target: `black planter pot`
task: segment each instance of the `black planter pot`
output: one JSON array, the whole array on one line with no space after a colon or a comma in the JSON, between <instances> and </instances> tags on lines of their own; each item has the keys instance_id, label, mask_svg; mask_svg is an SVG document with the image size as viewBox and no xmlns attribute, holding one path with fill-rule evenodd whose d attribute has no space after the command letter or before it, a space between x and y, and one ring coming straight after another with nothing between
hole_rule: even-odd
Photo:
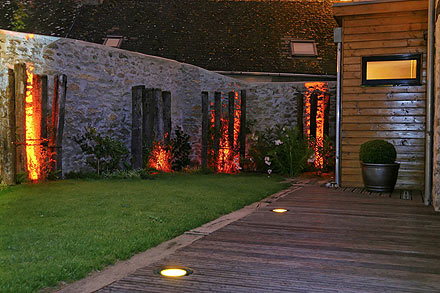
<instances>
[{"instance_id":1,"label":"black planter pot","mask_svg":"<svg viewBox=\"0 0 440 293\"><path fill-rule=\"evenodd\" d=\"M389 164L377 164L365 163L361 162L362 168L362 175L364 183L365 189L369 191L376 192L392 192L394 189L397 180L398 172L400 165L399 163Z\"/></svg>"}]
</instances>

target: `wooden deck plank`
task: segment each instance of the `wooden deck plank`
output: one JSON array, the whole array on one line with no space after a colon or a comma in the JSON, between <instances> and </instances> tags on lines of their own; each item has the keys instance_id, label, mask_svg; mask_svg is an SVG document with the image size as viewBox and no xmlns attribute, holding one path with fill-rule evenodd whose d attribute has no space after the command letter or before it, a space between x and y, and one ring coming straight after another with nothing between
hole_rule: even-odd
<instances>
[{"instance_id":1,"label":"wooden deck plank","mask_svg":"<svg viewBox=\"0 0 440 293\"><path fill-rule=\"evenodd\" d=\"M143 268L128 276L100 290L100 292L318 292L440 292L440 234L440 217L417 201L403 200L364 193L356 188L355 193L340 188L336 189L306 186L213 233L176 252L160 262ZM159 276L156 272L160 266L177 265L191 268L195 273L181 279L170 279ZM275 214L269 210L276 207L284 207L290 210L285 214Z\"/></svg>"}]
</instances>

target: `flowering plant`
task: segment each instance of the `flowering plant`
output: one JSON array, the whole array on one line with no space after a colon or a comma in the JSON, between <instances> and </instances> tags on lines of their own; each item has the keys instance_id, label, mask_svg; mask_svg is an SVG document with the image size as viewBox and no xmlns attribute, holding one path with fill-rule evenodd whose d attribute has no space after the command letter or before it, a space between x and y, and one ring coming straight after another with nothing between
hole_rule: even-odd
<instances>
[{"instance_id":1,"label":"flowering plant","mask_svg":"<svg viewBox=\"0 0 440 293\"><path fill-rule=\"evenodd\" d=\"M295 176L304 170L307 166L307 161L313 152L313 149L309 147L308 142L302 138L300 130L295 127L293 128L277 128L277 139L274 140L272 149L268 153L269 157L271 157L274 164L273 169L279 172L279 173L291 176Z\"/></svg>"}]
</instances>

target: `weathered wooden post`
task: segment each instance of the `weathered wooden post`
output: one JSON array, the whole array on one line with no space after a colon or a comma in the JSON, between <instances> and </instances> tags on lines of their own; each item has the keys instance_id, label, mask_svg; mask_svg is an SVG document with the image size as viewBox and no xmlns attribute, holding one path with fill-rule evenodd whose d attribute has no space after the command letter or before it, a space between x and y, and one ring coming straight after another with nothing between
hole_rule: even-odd
<instances>
[{"instance_id":1,"label":"weathered wooden post","mask_svg":"<svg viewBox=\"0 0 440 293\"><path fill-rule=\"evenodd\" d=\"M302 93L298 93L296 97L297 107L297 126L300 132L300 136L303 137L304 131L303 120L304 118L303 119L304 112L303 114L304 108L304 97Z\"/></svg>"},{"instance_id":2,"label":"weathered wooden post","mask_svg":"<svg viewBox=\"0 0 440 293\"><path fill-rule=\"evenodd\" d=\"M329 124L330 114L329 116L331 104L329 94L327 93L323 93L324 105L325 108L324 113L324 134L328 136L329 134Z\"/></svg>"},{"instance_id":3,"label":"weathered wooden post","mask_svg":"<svg viewBox=\"0 0 440 293\"><path fill-rule=\"evenodd\" d=\"M140 169L143 167L142 146L142 126L143 122L142 111L142 99L145 88L144 86L133 86L132 89L132 130L131 145L132 165L134 169Z\"/></svg>"},{"instance_id":4,"label":"weathered wooden post","mask_svg":"<svg viewBox=\"0 0 440 293\"><path fill-rule=\"evenodd\" d=\"M143 119L142 126L142 130L143 146L146 148L151 148L153 143L154 137L154 116L153 114L155 109L153 96L154 88L148 88L144 89L142 99L142 113ZM144 158L144 162L145 160L147 158Z\"/></svg>"},{"instance_id":5,"label":"weathered wooden post","mask_svg":"<svg viewBox=\"0 0 440 293\"><path fill-rule=\"evenodd\" d=\"M41 138L45 146L47 144L48 135L47 130L48 126L47 124L48 104L48 79L47 75L43 75L42 77L41 75Z\"/></svg>"},{"instance_id":6,"label":"weathered wooden post","mask_svg":"<svg viewBox=\"0 0 440 293\"><path fill-rule=\"evenodd\" d=\"M228 139L231 150L234 150L234 128L235 108L235 92L229 92L228 95Z\"/></svg>"},{"instance_id":7,"label":"weathered wooden post","mask_svg":"<svg viewBox=\"0 0 440 293\"><path fill-rule=\"evenodd\" d=\"M59 112L58 113L59 105L59 76L55 74L54 79L53 92L52 109L50 130L49 139L49 158L51 162L50 170L55 171L57 167L56 159L57 161L57 151L56 147L57 139L58 118Z\"/></svg>"},{"instance_id":8,"label":"weathered wooden post","mask_svg":"<svg viewBox=\"0 0 440 293\"><path fill-rule=\"evenodd\" d=\"M162 92L163 108L163 123L164 127L165 139L169 142L171 134L172 127L171 120L171 92L167 91Z\"/></svg>"},{"instance_id":9,"label":"weathered wooden post","mask_svg":"<svg viewBox=\"0 0 440 293\"><path fill-rule=\"evenodd\" d=\"M26 64L15 64L14 68L15 78L15 110L16 132L16 137L15 141L16 145L16 173L25 173L26 171L27 160L26 157L26 147L25 114L25 99L27 83Z\"/></svg>"},{"instance_id":10,"label":"weathered wooden post","mask_svg":"<svg viewBox=\"0 0 440 293\"><path fill-rule=\"evenodd\" d=\"M202 133L201 154L201 162L202 168L207 168L208 146L209 125L209 109L208 107L209 103L208 98L209 100L209 95L206 91L201 94L202 100Z\"/></svg>"},{"instance_id":11,"label":"weathered wooden post","mask_svg":"<svg viewBox=\"0 0 440 293\"><path fill-rule=\"evenodd\" d=\"M310 136L316 138L317 123L316 119L318 106L318 96L315 91L310 95Z\"/></svg>"},{"instance_id":12,"label":"weathered wooden post","mask_svg":"<svg viewBox=\"0 0 440 293\"><path fill-rule=\"evenodd\" d=\"M57 126L56 143L56 147L57 157L56 155L57 170L62 172L62 147L65 117L65 109L67 90L67 76L63 74L60 77L61 82L60 89L59 103L58 116Z\"/></svg>"},{"instance_id":13,"label":"weathered wooden post","mask_svg":"<svg viewBox=\"0 0 440 293\"><path fill-rule=\"evenodd\" d=\"M155 137L154 137L156 141L163 141L164 137L164 132L163 113L163 109L162 90L160 89L154 89L153 94L154 103L155 107L154 112L154 127Z\"/></svg>"},{"instance_id":14,"label":"weathered wooden post","mask_svg":"<svg viewBox=\"0 0 440 293\"><path fill-rule=\"evenodd\" d=\"M6 111L6 116L3 122L5 127L0 130L0 147L2 148L0 154L0 159L1 175L3 180L5 184L10 185L14 185L16 182L16 149L15 140L16 136L15 131L16 131L15 118L15 79L14 72L11 68L8 71L8 84L6 94L6 98L4 111Z\"/></svg>"},{"instance_id":15,"label":"weathered wooden post","mask_svg":"<svg viewBox=\"0 0 440 293\"><path fill-rule=\"evenodd\" d=\"M240 156L243 160L244 159L246 155L246 90L241 90L241 104L240 129L239 135L240 151ZM241 164L242 166L243 168L243 164Z\"/></svg>"},{"instance_id":16,"label":"weathered wooden post","mask_svg":"<svg viewBox=\"0 0 440 293\"><path fill-rule=\"evenodd\" d=\"M217 162L219 154L220 141L220 137L221 117L222 113L221 112L221 92L215 92L214 101L214 143L213 149L214 147L214 161Z\"/></svg>"}]
</instances>

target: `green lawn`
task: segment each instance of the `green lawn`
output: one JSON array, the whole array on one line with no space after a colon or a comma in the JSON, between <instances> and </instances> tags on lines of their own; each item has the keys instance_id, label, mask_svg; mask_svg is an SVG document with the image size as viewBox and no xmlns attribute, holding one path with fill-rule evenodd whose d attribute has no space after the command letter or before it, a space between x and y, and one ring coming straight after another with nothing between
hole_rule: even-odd
<instances>
[{"instance_id":1,"label":"green lawn","mask_svg":"<svg viewBox=\"0 0 440 293\"><path fill-rule=\"evenodd\" d=\"M263 175L199 175L176 174L174 175L158 175L155 180L66 180L34 185L21 185L0 190L0 292L27 292L57 285L61 281L69 282L85 277L91 271L101 269L117 260L122 260L181 234L185 231L197 227L222 215L261 199L286 187L280 183L281 178L274 176L269 179Z\"/></svg>"}]
</instances>

